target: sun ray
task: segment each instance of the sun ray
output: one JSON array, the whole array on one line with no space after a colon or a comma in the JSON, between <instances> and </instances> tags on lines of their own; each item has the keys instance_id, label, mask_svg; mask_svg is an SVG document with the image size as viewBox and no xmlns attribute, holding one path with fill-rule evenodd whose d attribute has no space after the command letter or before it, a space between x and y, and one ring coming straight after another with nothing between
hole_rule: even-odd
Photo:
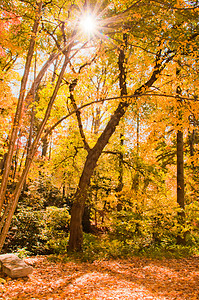
<instances>
[{"instance_id":1,"label":"sun ray","mask_svg":"<svg viewBox=\"0 0 199 300\"><path fill-rule=\"evenodd\" d=\"M117 30L123 22L126 16L124 12L120 13L119 14L115 16L111 16L111 12L113 9L113 5L112 3L105 6L104 4L104 0L102 0L98 2L94 5L90 4L88 0L84 6L80 8L81 14L80 18L79 19L80 30L84 36L85 36L89 39L96 37L100 39L108 41L118 47L117 43L109 36L110 32L112 34L116 33Z\"/></svg>"}]
</instances>

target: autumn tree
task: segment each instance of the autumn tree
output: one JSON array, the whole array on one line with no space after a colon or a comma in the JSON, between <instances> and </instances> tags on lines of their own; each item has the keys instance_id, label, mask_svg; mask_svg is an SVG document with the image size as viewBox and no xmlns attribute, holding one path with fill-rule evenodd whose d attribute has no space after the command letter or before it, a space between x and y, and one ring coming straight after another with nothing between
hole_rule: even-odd
<instances>
[{"instance_id":1,"label":"autumn tree","mask_svg":"<svg viewBox=\"0 0 199 300\"><path fill-rule=\"evenodd\" d=\"M183 53L182 48L187 45L190 40L191 44L196 38L198 34L190 28L190 24L193 20L195 13L195 5L188 7L192 14L186 14L187 7L186 3L170 3L159 5L152 3L148 4L146 12L141 2L132 5L127 9L129 14L125 29L130 37L128 41L134 43L134 47L143 48L149 52L149 58L148 65L146 65L141 84L136 86L132 89L134 97L139 98L144 93L149 93L149 91L154 89L154 85L161 80L161 76L169 63L171 63L177 54L182 55ZM69 250L80 250L82 243L82 225L81 225L85 202L87 195L89 184L98 160L109 141L120 121L125 114L130 104L128 97L121 97L122 99L119 103L116 110L111 116L109 121L102 132L93 148L89 150L75 196L71 214L71 222L69 246ZM126 85L126 77L125 52L123 47L124 43L119 45L119 58L118 63L120 83L121 92L124 88L124 82ZM185 19L182 21L181 11ZM181 34L183 29L186 28L185 33ZM152 45L152 40L156 42ZM154 60L154 64L151 64L152 60ZM125 93L120 96L124 96ZM132 6L133 9L131 13Z\"/></svg>"},{"instance_id":2,"label":"autumn tree","mask_svg":"<svg viewBox=\"0 0 199 300\"><path fill-rule=\"evenodd\" d=\"M76 23L68 29L67 27L70 21L67 18L68 14L73 19L76 13L74 8L72 17L70 13L73 8L67 2L63 7L61 3L56 7L51 3L42 3L44 2L21 4L19 0L18 4L19 12L26 21L26 10L30 8L28 15L32 21L32 32L30 32L28 37L29 45L28 44L24 70L24 74L22 78L18 101L15 116L9 141L8 151L2 177L0 195L1 203L0 208L3 209L3 214L1 220L1 230L0 248L2 248L13 215L22 189L33 159L37 149L40 139L50 115L52 108L61 85L62 80L68 64L71 59L78 53L80 49L83 49L84 45L78 41L78 36ZM35 94L39 87L46 73L50 66L60 55L62 58L57 79L52 88L51 93L46 104L46 108L40 123L34 139L29 141L29 147L24 167L22 172L19 178L14 191L9 198L8 202L4 202L11 168L12 160L14 154L16 141L19 133L25 106L27 107L31 104ZM49 55L44 51L43 55L47 55L47 59L34 79L31 87L29 91L27 89L27 84L36 45L40 51L49 46ZM56 21L54 24L50 21L51 17L53 12ZM79 8L77 11L80 17L81 12ZM72 53L71 51L73 47L76 47ZM43 35L39 34L42 30ZM66 19L68 22L62 21ZM39 33L39 27L41 31Z\"/></svg>"},{"instance_id":3,"label":"autumn tree","mask_svg":"<svg viewBox=\"0 0 199 300\"><path fill-rule=\"evenodd\" d=\"M178 63L179 59L184 59L184 68L186 68L186 59L191 63L196 61L196 52L198 40L198 30L196 21L197 11L197 2L173 1L159 3L151 1L147 3L142 1L128 3L124 0L122 4L116 1L99 3L95 2L73 4L60 0L56 5L52 2L16 2L17 13L22 19L25 25L31 20L32 32L27 25L19 33L19 38L24 39L26 57L25 62L24 74L22 78L15 118L13 124L1 186L1 207L3 211L1 222L2 229L0 243L2 247L13 214L30 167L39 145L43 142L43 158L46 154L49 134L56 128L56 136L62 138L63 134L58 128L68 127L65 133L74 138L72 142L66 141L65 155L74 162L74 158L79 158L75 181L76 192L74 196L71 218L69 250L80 250L82 246L82 218L92 178L99 162L103 155L111 154L111 144L122 121L121 129L131 125L130 119L126 118L130 110L138 112L132 116L137 119L137 173L140 169L139 158L139 122L140 110L146 100L149 106L152 118L162 120L174 129L178 128L178 100L193 98L193 94L182 87L183 93L176 95L176 89L179 84L173 71ZM15 191L8 199L8 203L4 201L13 158L22 125L26 128L24 136L28 148L25 152L25 164L18 175ZM122 189L124 179L122 166L125 162L122 150L124 146L124 129L118 134L119 172L117 187L120 193ZM102 93L98 89L94 91L92 87L98 85L99 73L98 62L104 67L103 79L107 71L106 61L111 61L108 73L108 84L100 86ZM96 21L92 34L81 20L83 14ZM62 182L69 180L66 175L68 168L67 164L63 164L63 175ZM32 68L34 75L29 89L27 84ZM100 107L98 103L103 103L103 109L104 115L100 116ZM159 133L159 129L153 122L153 130ZM183 120L187 119L187 113L182 116ZM57 167L61 161L58 157ZM70 116L72 121L67 121Z\"/></svg>"}]
</instances>

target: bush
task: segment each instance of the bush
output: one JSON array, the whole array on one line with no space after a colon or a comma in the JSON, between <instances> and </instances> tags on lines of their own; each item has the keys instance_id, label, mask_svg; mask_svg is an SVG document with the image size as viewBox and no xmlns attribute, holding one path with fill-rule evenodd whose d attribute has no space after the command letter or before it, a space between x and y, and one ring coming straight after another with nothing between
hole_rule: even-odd
<instances>
[{"instance_id":1,"label":"bush","mask_svg":"<svg viewBox=\"0 0 199 300\"><path fill-rule=\"evenodd\" d=\"M6 242L4 246L4 251L12 251L16 252L20 249L24 249L32 254L36 254L57 253L59 249L66 248L66 240L68 235L68 231L70 218L69 213L67 208L47 207L46 210L38 211L34 211L30 208L19 207L17 213L14 215L11 226Z\"/></svg>"},{"instance_id":2,"label":"bush","mask_svg":"<svg viewBox=\"0 0 199 300\"><path fill-rule=\"evenodd\" d=\"M149 229L150 222L147 218L140 214L132 212L133 211L122 211L115 213L113 216L113 223L111 227L113 235L118 239L125 241L129 239L131 239L136 236L142 236L142 237L151 235L150 232L150 227Z\"/></svg>"},{"instance_id":3,"label":"bush","mask_svg":"<svg viewBox=\"0 0 199 300\"><path fill-rule=\"evenodd\" d=\"M54 238L56 239L51 238L47 243L45 247L46 248L48 253L53 254L65 254L67 252L68 240L69 240L68 235L67 236L60 238Z\"/></svg>"},{"instance_id":4,"label":"bush","mask_svg":"<svg viewBox=\"0 0 199 300\"><path fill-rule=\"evenodd\" d=\"M49 238L60 238L63 234L63 237L67 231L68 233L69 228L70 216L68 210L68 208L64 207L65 208L60 208L53 206L49 207L47 207L43 218L45 223L45 227L44 231L46 236Z\"/></svg>"},{"instance_id":5,"label":"bush","mask_svg":"<svg viewBox=\"0 0 199 300\"><path fill-rule=\"evenodd\" d=\"M198 255L199 251L196 247L191 246L187 246L179 245L173 244L175 245L159 246L154 246L154 245L148 248L144 248L139 251L134 253L135 255L150 258L156 258L160 259L165 258L175 258L177 259L185 257L190 257L196 255Z\"/></svg>"},{"instance_id":6,"label":"bush","mask_svg":"<svg viewBox=\"0 0 199 300\"><path fill-rule=\"evenodd\" d=\"M155 211L152 210L140 213L136 213L129 210L130 211L122 211L118 212L113 215L113 222L111 228L112 233L113 237L122 241L128 244L131 240L137 247L147 247L151 245L166 245L175 243L176 237L179 231L177 224L177 214L169 212L161 212L157 210Z\"/></svg>"},{"instance_id":7,"label":"bush","mask_svg":"<svg viewBox=\"0 0 199 300\"><path fill-rule=\"evenodd\" d=\"M199 253L199 249L195 247L189 246L170 245L164 246L165 245L155 246L154 244L145 246L141 243L143 241L136 242L132 240L127 240L126 242L119 240L106 237L108 236L103 236L97 237L91 234L85 234L84 237L83 250L79 257L84 261L88 261L93 262L94 260L98 260L114 258L130 258L134 256L139 256L151 258L156 258L160 259L165 258L176 258L189 257L195 255Z\"/></svg>"},{"instance_id":8,"label":"bush","mask_svg":"<svg viewBox=\"0 0 199 300\"><path fill-rule=\"evenodd\" d=\"M47 251L51 253L59 253L66 252L67 248L69 227L70 217L68 210L68 208L58 208L53 206L51 207L47 207L45 213L44 219L45 223L45 227L43 233L47 242L45 246Z\"/></svg>"},{"instance_id":9,"label":"bush","mask_svg":"<svg viewBox=\"0 0 199 300\"><path fill-rule=\"evenodd\" d=\"M32 211L32 208L28 208L20 207L17 212L14 216L12 220L11 228L8 234L4 247L8 251L17 251L17 249L25 249L30 252L34 254L40 253L39 254L43 253L44 249L44 241L42 236L42 232L44 228L43 217L40 211Z\"/></svg>"},{"instance_id":10,"label":"bush","mask_svg":"<svg viewBox=\"0 0 199 300\"><path fill-rule=\"evenodd\" d=\"M112 240L106 235L102 236L95 236L92 234L84 234L83 249L82 253L80 254L80 258L84 261L88 261L93 262L91 261L97 260L115 258L119 258L126 257L126 251L124 242L116 239Z\"/></svg>"},{"instance_id":11,"label":"bush","mask_svg":"<svg viewBox=\"0 0 199 300\"><path fill-rule=\"evenodd\" d=\"M32 182L27 183L26 188L21 195L19 199L19 204L24 206L25 207L32 207L33 210L41 210L54 205L57 207L62 207L63 205L63 197L59 189L55 186L54 186L52 181L51 176L47 175L43 176L41 174Z\"/></svg>"}]
</instances>

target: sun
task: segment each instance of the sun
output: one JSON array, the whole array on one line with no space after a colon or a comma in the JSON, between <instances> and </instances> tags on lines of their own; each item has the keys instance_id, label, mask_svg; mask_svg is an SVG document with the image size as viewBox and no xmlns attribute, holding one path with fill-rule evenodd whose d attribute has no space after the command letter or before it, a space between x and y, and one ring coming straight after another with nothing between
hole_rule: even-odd
<instances>
[{"instance_id":1,"label":"sun","mask_svg":"<svg viewBox=\"0 0 199 300\"><path fill-rule=\"evenodd\" d=\"M117 32L118 28L123 24L126 18L126 14L121 13L121 14L114 15L114 6L112 3L107 5L104 2L104 0L96 1L96 5L94 7L89 5L89 0L86 6L79 8L80 14L78 20L79 34L85 37L89 40L91 40L96 37L96 38L110 42L117 46L114 41L109 35L109 33L113 33Z\"/></svg>"},{"instance_id":2,"label":"sun","mask_svg":"<svg viewBox=\"0 0 199 300\"><path fill-rule=\"evenodd\" d=\"M83 33L88 34L86 35L91 36L95 34L97 27L97 22L95 16L90 13L87 13L83 15L80 20L80 29L81 29Z\"/></svg>"}]
</instances>

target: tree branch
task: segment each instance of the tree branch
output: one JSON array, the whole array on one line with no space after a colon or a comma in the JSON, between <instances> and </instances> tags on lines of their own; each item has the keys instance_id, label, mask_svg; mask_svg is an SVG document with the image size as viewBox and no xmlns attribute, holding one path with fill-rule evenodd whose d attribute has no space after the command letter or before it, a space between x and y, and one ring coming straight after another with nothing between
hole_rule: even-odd
<instances>
[{"instance_id":1,"label":"tree branch","mask_svg":"<svg viewBox=\"0 0 199 300\"><path fill-rule=\"evenodd\" d=\"M79 107L75 110L72 111L68 114L55 123L53 126L46 130L46 133L44 137L43 138L50 134L54 129L66 119L74 114L78 111L83 109L91 105L97 104L98 103L102 103L106 101L110 101L117 100L122 98L125 99L125 98L128 99L136 98L137 100L138 95L136 94L131 94L133 95L120 96L97 100L89 102ZM176 96L167 94L155 93L140 93L139 96L140 97L150 96L161 97L175 98L176 100ZM195 98L182 97L182 100L199 101L199 100L193 99Z\"/></svg>"}]
</instances>

